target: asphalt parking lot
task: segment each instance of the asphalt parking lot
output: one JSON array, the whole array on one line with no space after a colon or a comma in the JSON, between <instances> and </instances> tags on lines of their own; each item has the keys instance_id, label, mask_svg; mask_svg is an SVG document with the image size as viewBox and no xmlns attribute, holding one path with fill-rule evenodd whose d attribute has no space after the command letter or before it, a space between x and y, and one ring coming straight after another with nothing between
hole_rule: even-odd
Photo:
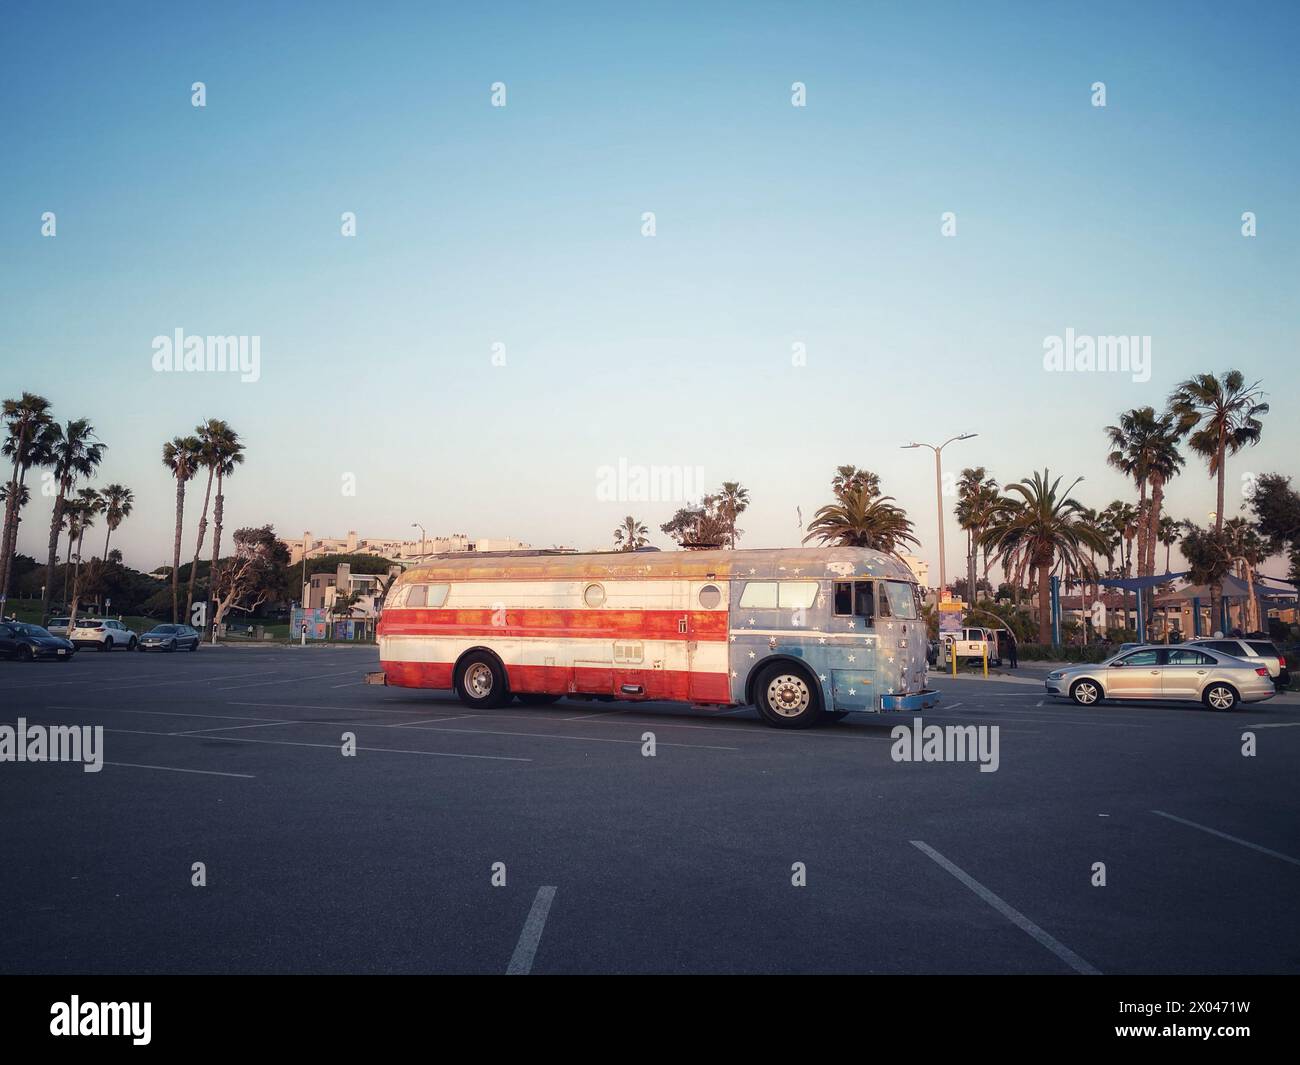
<instances>
[{"instance_id":1,"label":"asphalt parking lot","mask_svg":"<svg viewBox=\"0 0 1300 1065\"><path fill-rule=\"evenodd\" d=\"M1272 701L1220 716L1196 706L1107 706L1086 710L1045 700L1041 687L1020 679L934 678L945 699L924 723L999 726L998 771L963 763L893 761L890 728L912 716L854 720L798 733L766 728L752 711L693 711L682 706L572 702L471 713L451 695L363 685L361 674L378 666L374 649L206 648L194 655L80 654L71 664L0 662L0 724L103 725L105 767L96 774L70 764L0 763L0 903L6 916L0 967L6 973L477 972L1300 973L1300 926L1293 909L1300 883L1300 706ZM191 886L193 863L205 863L207 886ZM340 753L344 732L356 735L356 757ZM1256 756L1242 756L1243 732L1255 734ZM492 886L493 863L505 863L505 886ZM806 868L806 887L791 884L795 862ZM1093 886L1096 862L1105 863L1106 886ZM656 755L643 755L644 733L655 734Z\"/></svg>"}]
</instances>

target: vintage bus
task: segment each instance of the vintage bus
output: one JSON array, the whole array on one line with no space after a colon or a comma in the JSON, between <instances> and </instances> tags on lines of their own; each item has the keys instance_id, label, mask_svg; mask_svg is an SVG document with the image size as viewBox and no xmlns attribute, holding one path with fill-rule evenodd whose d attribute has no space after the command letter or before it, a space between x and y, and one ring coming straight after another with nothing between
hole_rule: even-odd
<instances>
[{"instance_id":1,"label":"vintage bus","mask_svg":"<svg viewBox=\"0 0 1300 1065\"><path fill-rule=\"evenodd\" d=\"M849 713L917 710L935 705L939 696L927 687L927 634L916 583L905 563L891 555L857 547L759 550L639 551L583 554L544 551L443 555L402 573L388 589L378 627L382 674L375 681L405 687L453 690L471 707L499 707L513 699L539 705L567 697L619 700L668 700L711 706L755 705L768 723L780 727L801 727Z\"/></svg>"}]
</instances>

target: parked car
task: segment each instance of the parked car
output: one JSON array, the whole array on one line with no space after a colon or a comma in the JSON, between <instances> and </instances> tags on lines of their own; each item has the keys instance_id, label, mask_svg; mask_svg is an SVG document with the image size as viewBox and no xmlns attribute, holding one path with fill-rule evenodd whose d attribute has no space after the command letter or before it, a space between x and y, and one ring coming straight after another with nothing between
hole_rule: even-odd
<instances>
[{"instance_id":1,"label":"parked car","mask_svg":"<svg viewBox=\"0 0 1300 1065\"><path fill-rule=\"evenodd\" d=\"M66 616L51 618L49 623L46 627L46 631L51 635L66 638L68 634L68 627L70 619Z\"/></svg>"},{"instance_id":2,"label":"parked car","mask_svg":"<svg viewBox=\"0 0 1300 1065\"><path fill-rule=\"evenodd\" d=\"M1245 660L1265 665L1275 684L1280 687L1288 687L1290 678L1286 658L1274 643L1266 639L1247 637L1199 637L1189 642L1194 646L1209 648Z\"/></svg>"},{"instance_id":3,"label":"parked car","mask_svg":"<svg viewBox=\"0 0 1300 1065\"><path fill-rule=\"evenodd\" d=\"M143 652L149 650L175 651L182 649L196 652L201 641L201 635L190 626L179 624L160 624L142 635L139 641L139 650Z\"/></svg>"},{"instance_id":4,"label":"parked car","mask_svg":"<svg viewBox=\"0 0 1300 1065\"><path fill-rule=\"evenodd\" d=\"M1077 705L1090 706L1104 700L1146 700L1199 701L1212 710L1231 711L1241 702L1257 702L1273 698L1277 691L1264 664L1246 661L1199 645L1184 644L1175 646L1145 645L1115 656L1100 664L1084 664L1050 672L1044 680L1048 695L1071 698Z\"/></svg>"},{"instance_id":5,"label":"parked car","mask_svg":"<svg viewBox=\"0 0 1300 1065\"><path fill-rule=\"evenodd\" d=\"M137 636L121 622L114 619L89 618L85 619L78 618L75 626L67 637L77 646L93 647L106 652L118 647L134 650L137 644Z\"/></svg>"},{"instance_id":6,"label":"parked car","mask_svg":"<svg viewBox=\"0 0 1300 1065\"><path fill-rule=\"evenodd\" d=\"M983 659L986 655L990 666L1001 666L997 636L994 630L981 627L967 627L955 633L940 633L940 639L948 643L950 652L960 657Z\"/></svg>"},{"instance_id":7,"label":"parked car","mask_svg":"<svg viewBox=\"0 0 1300 1065\"><path fill-rule=\"evenodd\" d=\"M21 622L0 622L0 655L25 661L47 658L69 661L75 653L75 646L67 639L53 635L45 629L35 625Z\"/></svg>"}]
</instances>

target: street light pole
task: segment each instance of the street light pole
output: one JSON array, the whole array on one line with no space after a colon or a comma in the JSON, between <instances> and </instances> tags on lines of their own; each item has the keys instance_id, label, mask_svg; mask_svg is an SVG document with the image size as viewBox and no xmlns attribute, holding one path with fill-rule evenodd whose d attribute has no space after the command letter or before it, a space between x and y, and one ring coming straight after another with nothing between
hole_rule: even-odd
<instances>
[{"instance_id":1,"label":"street light pole","mask_svg":"<svg viewBox=\"0 0 1300 1065\"><path fill-rule=\"evenodd\" d=\"M944 526L944 512L942 498L942 479L941 454L944 447L953 442L970 439L978 435L977 433L967 433L952 438L937 446L927 443L914 442L902 446L904 450L925 447L929 448L934 452L935 460L937 510L938 514L938 539L940 582L938 588L938 602L942 599L943 590L946 586L946 572ZM973 604L975 600L973 587L967 590Z\"/></svg>"},{"instance_id":2,"label":"street light pole","mask_svg":"<svg viewBox=\"0 0 1300 1065\"><path fill-rule=\"evenodd\" d=\"M420 529L421 533L421 543L420 556L422 562L425 552L426 535L424 526L417 522L413 522L411 527Z\"/></svg>"}]
</instances>

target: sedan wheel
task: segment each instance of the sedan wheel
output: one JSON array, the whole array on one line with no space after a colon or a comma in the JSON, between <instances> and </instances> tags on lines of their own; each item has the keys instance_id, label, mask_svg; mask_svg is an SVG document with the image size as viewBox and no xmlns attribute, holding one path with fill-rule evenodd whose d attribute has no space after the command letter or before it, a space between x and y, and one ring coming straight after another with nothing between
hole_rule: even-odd
<instances>
[{"instance_id":1,"label":"sedan wheel","mask_svg":"<svg viewBox=\"0 0 1300 1065\"><path fill-rule=\"evenodd\" d=\"M34 650L29 646L24 645L19 649L18 656L21 661L30 662L34 660Z\"/></svg>"},{"instance_id":2,"label":"sedan wheel","mask_svg":"<svg viewBox=\"0 0 1300 1065\"><path fill-rule=\"evenodd\" d=\"M1100 689L1095 682L1088 680L1081 680L1073 685L1070 693L1075 702L1081 705L1090 706L1096 703L1101 697Z\"/></svg>"},{"instance_id":3,"label":"sedan wheel","mask_svg":"<svg viewBox=\"0 0 1300 1065\"><path fill-rule=\"evenodd\" d=\"M1237 694L1230 686L1222 683L1214 683L1207 689L1204 696L1206 705L1217 711L1229 711L1233 709L1238 699Z\"/></svg>"}]
</instances>

